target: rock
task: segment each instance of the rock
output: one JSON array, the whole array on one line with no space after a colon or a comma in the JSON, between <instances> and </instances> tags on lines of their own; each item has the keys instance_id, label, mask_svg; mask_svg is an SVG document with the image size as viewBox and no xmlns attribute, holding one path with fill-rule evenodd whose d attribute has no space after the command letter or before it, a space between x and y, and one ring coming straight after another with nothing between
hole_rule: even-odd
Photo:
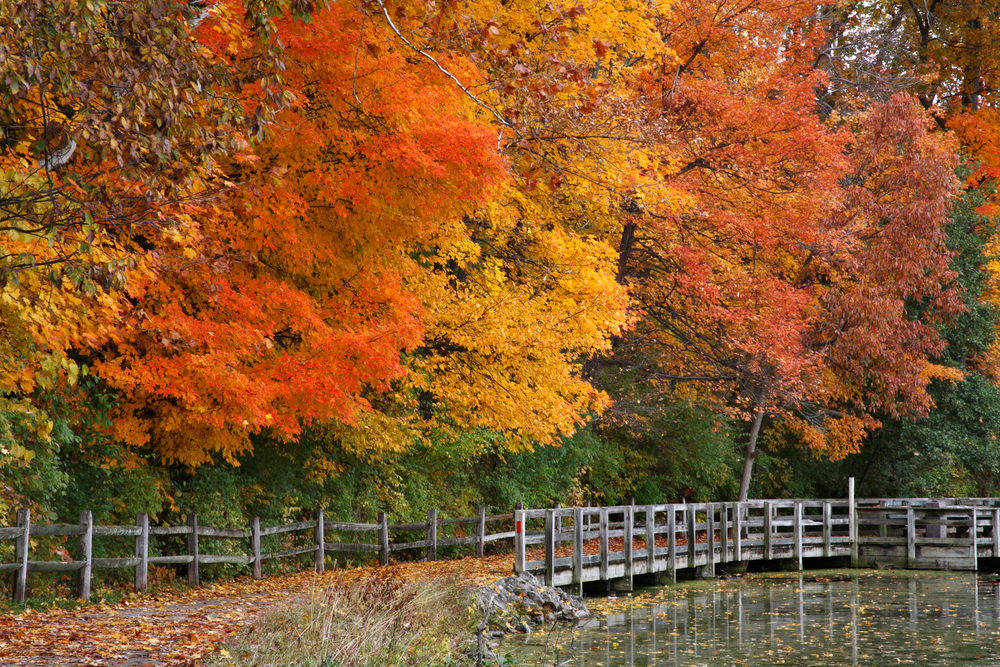
<instances>
[{"instance_id":1,"label":"rock","mask_svg":"<svg viewBox=\"0 0 1000 667\"><path fill-rule=\"evenodd\" d=\"M506 577L478 590L476 594L481 611L485 616L488 606L492 608L492 614L497 617L505 616L511 619L516 618L520 621L513 626L514 630L520 632L531 632L531 624L540 625L557 621L576 622L590 615L583 598L571 595L555 587L547 587L532 574L524 574L518 577Z\"/></svg>"}]
</instances>

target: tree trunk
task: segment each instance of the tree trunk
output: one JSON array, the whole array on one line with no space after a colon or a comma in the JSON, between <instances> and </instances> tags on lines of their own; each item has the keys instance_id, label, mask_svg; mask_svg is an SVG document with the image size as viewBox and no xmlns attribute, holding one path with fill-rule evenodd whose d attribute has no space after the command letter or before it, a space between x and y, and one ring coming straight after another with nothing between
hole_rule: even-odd
<instances>
[{"instance_id":1,"label":"tree trunk","mask_svg":"<svg viewBox=\"0 0 1000 667\"><path fill-rule=\"evenodd\" d=\"M749 434L746 454L745 457L738 498L738 502L746 502L753 464L756 454L756 445L764 414L764 410L759 401L755 401L754 420Z\"/></svg>"}]
</instances>

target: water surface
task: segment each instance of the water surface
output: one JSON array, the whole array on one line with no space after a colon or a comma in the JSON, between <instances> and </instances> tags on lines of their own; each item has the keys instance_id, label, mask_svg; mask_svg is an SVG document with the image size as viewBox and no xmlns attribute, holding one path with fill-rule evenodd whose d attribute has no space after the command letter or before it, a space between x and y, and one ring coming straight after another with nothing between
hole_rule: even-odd
<instances>
[{"instance_id":1,"label":"water surface","mask_svg":"<svg viewBox=\"0 0 1000 667\"><path fill-rule=\"evenodd\" d=\"M518 665L578 667L653 667L739 667L779 665L821 667L837 665L887 666L899 664L937 666L966 665L1000 666L1000 580L996 576L971 573L939 572L839 570L775 575L771 574L675 585L635 596L605 618L589 620L575 627L556 625L541 633L507 636L496 653L513 655Z\"/></svg>"}]
</instances>

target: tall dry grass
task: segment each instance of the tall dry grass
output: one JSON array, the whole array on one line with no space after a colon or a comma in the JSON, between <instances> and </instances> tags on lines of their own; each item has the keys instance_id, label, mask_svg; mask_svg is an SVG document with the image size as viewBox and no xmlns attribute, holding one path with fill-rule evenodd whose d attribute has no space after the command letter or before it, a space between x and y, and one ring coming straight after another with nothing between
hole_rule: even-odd
<instances>
[{"instance_id":1,"label":"tall dry grass","mask_svg":"<svg viewBox=\"0 0 1000 667\"><path fill-rule=\"evenodd\" d=\"M343 579L313 593L310 599L268 611L250 627L232 639L210 661L210 667L427 667L468 662L461 654L470 639L476 622L471 595L453 581L440 580L415 584L403 584L390 578L368 576L351 580Z\"/></svg>"}]
</instances>

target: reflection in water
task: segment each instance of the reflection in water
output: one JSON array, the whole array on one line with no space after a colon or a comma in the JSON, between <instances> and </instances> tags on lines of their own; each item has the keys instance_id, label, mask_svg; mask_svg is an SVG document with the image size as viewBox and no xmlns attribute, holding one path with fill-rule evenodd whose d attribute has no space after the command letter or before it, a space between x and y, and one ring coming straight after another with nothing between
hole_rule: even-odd
<instances>
[{"instance_id":1,"label":"reflection in water","mask_svg":"<svg viewBox=\"0 0 1000 667\"><path fill-rule=\"evenodd\" d=\"M665 589L647 600L640 599L623 611L573 627L556 625L548 632L508 637L497 650L498 655L512 654L519 665L579 667L590 666L738 667L783 665L806 666L852 665L875 666L904 664L1000 666L1000 580L972 573L907 572L891 573L846 573L838 571L708 582Z\"/></svg>"}]
</instances>

